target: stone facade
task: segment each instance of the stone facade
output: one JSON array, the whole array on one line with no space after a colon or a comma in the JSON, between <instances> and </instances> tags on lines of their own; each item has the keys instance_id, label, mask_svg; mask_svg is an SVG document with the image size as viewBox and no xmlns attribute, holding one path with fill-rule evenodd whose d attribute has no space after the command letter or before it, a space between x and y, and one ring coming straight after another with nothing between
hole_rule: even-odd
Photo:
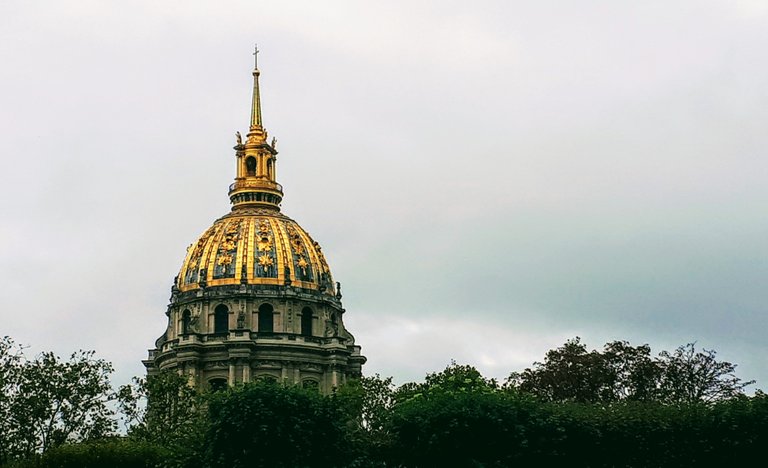
<instances>
[{"instance_id":1,"label":"stone facade","mask_svg":"<svg viewBox=\"0 0 768 468\"><path fill-rule=\"evenodd\" d=\"M169 320L167 331L157 342L145 364L150 374L165 369L173 369L188 375L194 385L203 387L246 382L261 378L270 378L278 381L316 387L327 393L350 378L359 377L365 359L360 353L360 347L354 344L354 337L345 329L342 318L344 310L338 297L323 297L308 291L288 286L266 288L255 285L207 287L181 294L175 286L167 313ZM225 317L226 329L216 328L217 315ZM273 331L266 330L269 321L259 315L269 313ZM311 319L307 319L305 314L311 314Z\"/></svg>"}]
</instances>

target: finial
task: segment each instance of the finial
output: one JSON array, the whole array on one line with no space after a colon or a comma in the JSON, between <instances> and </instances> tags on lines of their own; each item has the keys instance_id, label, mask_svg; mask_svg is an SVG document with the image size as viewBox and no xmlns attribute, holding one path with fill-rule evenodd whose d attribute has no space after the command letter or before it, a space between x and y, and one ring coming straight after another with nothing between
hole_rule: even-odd
<instances>
[{"instance_id":1,"label":"finial","mask_svg":"<svg viewBox=\"0 0 768 468\"><path fill-rule=\"evenodd\" d=\"M255 45L253 54L255 58L255 67L252 74L254 79L253 90L253 96L251 117L249 139L250 141L251 133L257 128L263 132L262 123L261 108L259 86L259 81L258 81L260 73L257 67L257 58L259 51ZM263 138L267 137L263 134Z\"/></svg>"},{"instance_id":2,"label":"finial","mask_svg":"<svg viewBox=\"0 0 768 468\"><path fill-rule=\"evenodd\" d=\"M255 44L254 49L254 54L253 52L254 58L254 68L257 69L258 69L258 55L259 51L257 45L258 44Z\"/></svg>"}]
</instances>

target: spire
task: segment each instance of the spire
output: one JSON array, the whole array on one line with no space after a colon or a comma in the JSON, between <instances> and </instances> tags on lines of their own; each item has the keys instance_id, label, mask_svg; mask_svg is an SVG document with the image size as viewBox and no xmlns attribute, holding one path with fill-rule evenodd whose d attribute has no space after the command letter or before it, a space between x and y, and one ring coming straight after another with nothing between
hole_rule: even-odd
<instances>
[{"instance_id":1,"label":"spire","mask_svg":"<svg viewBox=\"0 0 768 468\"><path fill-rule=\"evenodd\" d=\"M229 196L234 210L244 208L262 208L278 210L283 196L282 187L276 180L276 159L275 138L271 143L267 142L267 133L263 126L262 120L259 81L259 74L257 58L259 50L255 48L254 53L255 57L253 75L254 79L250 125L245 144L238 131L236 144L237 172L234 182L229 189Z\"/></svg>"},{"instance_id":2,"label":"spire","mask_svg":"<svg viewBox=\"0 0 768 468\"><path fill-rule=\"evenodd\" d=\"M261 104L260 100L259 79L260 72L258 68L258 55L259 51L257 45L254 48L254 69L252 73L254 79L252 101L252 106L250 128L251 132L257 128L263 128L262 123Z\"/></svg>"}]
</instances>

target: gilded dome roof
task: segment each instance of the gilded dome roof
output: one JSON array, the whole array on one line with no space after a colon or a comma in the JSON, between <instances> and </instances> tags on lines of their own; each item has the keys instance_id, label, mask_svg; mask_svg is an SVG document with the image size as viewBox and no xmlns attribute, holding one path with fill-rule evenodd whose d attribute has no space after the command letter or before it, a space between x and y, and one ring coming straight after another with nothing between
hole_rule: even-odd
<instances>
[{"instance_id":1,"label":"gilded dome roof","mask_svg":"<svg viewBox=\"0 0 768 468\"><path fill-rule=\"evenodd\" d=\"M244 143L239 131L236 135L235 155L236 159L236 178L229 188L229 197L233 206L232 212L218 219L189 247L176 284L181 292L207 287L234 285L252 285L291 286L316 291L329 295L335 295L331 274L320 247L297 223L280 212L280 205L283 195L282 187L276 180L275 170L277 158L276 141L267 142L267 132L262 124L259 85L260 72L257 68L253 70L254 85L250 127Z\"/></svg>"},{"instance_id":2,"label":"gilded dome roof","mask_svg":"<svg viewBox=\"0 0 768 468\"><path fill-rule=\"evenodd\" d=\"M320 247L300 225L276 210L257 208L247 208L234 211L218 219L189 247L177 281L177 286L182 292L204 287L242 284L263 285L287 285L314 290L330 295L334 294L334 285L329 268Z\"/></svg>"}]
</instances>

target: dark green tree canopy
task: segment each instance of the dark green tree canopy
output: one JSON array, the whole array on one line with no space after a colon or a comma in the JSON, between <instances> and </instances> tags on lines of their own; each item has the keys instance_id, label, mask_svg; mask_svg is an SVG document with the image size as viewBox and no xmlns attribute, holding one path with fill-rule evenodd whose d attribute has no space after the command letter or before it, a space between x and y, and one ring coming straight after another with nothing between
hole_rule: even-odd
<instances>
[{"instance_id":1,"label":"dark green tree canopy","mask_svg":"<svg viewBox=\"0 0 768 468\"><path fill-rule=\"evenodd\" d=\"M507 386L532 394L546 401L588 403L626 401L653 401L667 403L711 402L741 395L754 381L743 381L734 375L736 366L731 363L717 360L715 350L696 351L694 343L680 346L673 352L662 351L657 357L652 357L650 347L646 344L632 347L627 341L614 341L605 344L602 351L590 350L577 337L568 341L561 347L548 351L543 362L536 362L533 367L520 372L513 372L506 381Z\"/></svg>"},{"instance_id":2,"label":"dark green tree canopy","mask_svg":"<svg viewBox=\"0 0 768 468\"><path fill-rule=\"evenodd\" d=\"M649 345L633 346L624 341L609 342L600 350L590 350L577 338L547 353L543 362L512 376L502 387L472 366L452 363L443 370L428 374L423 381L394 386L391 378L367 377L347 383L331 395L278 382L261 381L201 394L189 385L186 376L172 371L136 380L113 395L107 378L112 367L89 352L75 352L67 362L47 352L28 360L20 347L7 338L0 341L0 465L16 468L175 467L415 467L447 466L488 467L523 466L622 467L701 467L743 465L761 457L768 440L768 399L760 390L752 397L743 394L746 383L735 376L735 365L717 360L714 350L697 350L692 343L653 357ZM115 416L107 406L116 397L129 429L127 436L114 436Z\"/></svg>"}]
</instances>

